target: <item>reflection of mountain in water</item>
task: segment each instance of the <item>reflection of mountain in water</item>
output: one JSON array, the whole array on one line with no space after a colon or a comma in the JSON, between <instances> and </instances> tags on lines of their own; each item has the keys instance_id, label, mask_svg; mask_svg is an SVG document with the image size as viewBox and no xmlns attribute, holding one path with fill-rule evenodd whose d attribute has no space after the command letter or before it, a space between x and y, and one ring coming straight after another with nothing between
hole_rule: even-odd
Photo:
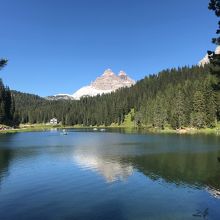
<instances>
[{"instance_id":1,"label":"reflection of mountain in water","mask_svg":"<svg viewBox=\"0 0 220 220\"><path fill-rule=\"evenodd\" d=\"M217 160L218 152L212 152L180 153L161 153L138 155L121 155L117 157L105 156L95 152L82 152L78 151L74 153L74 159L76 163L82 167L94 170L102 174L109 183L116 180L125 179L133 173L134 168L141 172L145 175L154 180L161 178L168 182L184 185L189 185L193 187L204 187L212 194L220 191L220 165Z\"/></svg>"},{"instance_id":2,"label":"reflection of mountain in water","mask_svg":"<svg viewBox=\"0 0 220 220\"><path fill-rule=\"evenodd\" d=\"M109 160L100 155L98 155L86 154L86 155L78 153L79 154L74 154L74 160L80 167L93 170L96 171L104 176L107 182L113 182L119 180L124 180L128 178L133 172L133 168L132 166L128 164L128 166L126 163L122 164L118 161Z\"/></svg>"},{"instance_id":3,"label":"reflection of mountain in water","mask_svg":"<svg viewBox=\"0 0 220 220\"><path fill-rule=\"evenodd\" d=\"M65 137L66 142L61 147L54 141L54 136L44 142L53 140L46 148L40 141L39 144L42 147L35 146L36 138L30 147L19 147L14 136L8 136L2 140L2 146L0 146L0 181L7 175L10 164L14 164L17 160L22 161L27 158L30 162L34 158L40 155L49 155L52 157L67 157L72 161L72 153L76 163L83 168L93 170L101 174L109 183L118 180L124 180L134 173L134 169L154 180L161 178L168 182L183 185L205 188L210 194L218 196L220 191L220 164L217 159L220 155L219 146L219 138L214 143L212 139L202 139L197 143L195 137L191 139L183 139L183 144L179 139L175 139L176 136L165 136L161 141L157 135L155 139L152 138L148 141L143 140L139 142L135 139L128 139L134 136L123 136L107 133L96 135L92 132L85 142L80 138L78 144L76 139L76 145L72 148L69 147L68 139L71 135ZM11 143L11 147L5 148L5 143ZM140 140L144 136L137 136ZM64 147L66 143L68 147Z\"/></svg>"}]
</instances>

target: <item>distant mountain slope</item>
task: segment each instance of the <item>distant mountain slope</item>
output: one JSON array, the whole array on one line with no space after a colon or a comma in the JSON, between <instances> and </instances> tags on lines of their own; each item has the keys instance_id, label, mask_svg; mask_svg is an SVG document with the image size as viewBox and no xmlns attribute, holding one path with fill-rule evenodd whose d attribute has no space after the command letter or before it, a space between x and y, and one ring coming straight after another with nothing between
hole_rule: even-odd
<instances>
[{"instance_id":1,"label":"distant mountain slope","mask_svg":"<svg viewBox=\"0 0 220 220\"><path fill-rule=\"evenodd\" d=\"M120 71L118 75L116 75L109 69L108 69L104 71L104 72L101 76L96 78L96 80L89 85L83 87L78 90L72 95L64 94L60 94L53 96L45 97L49 100L58 100L62 99L69 100L78 100L83 97L91 96L95 96L99 94L104 94L113 92L120 88L127 87L129 87L135 84L135 81L129 77L127 75L124 71Z\"/></svg>"},{"instance_id":2,"label":"distant mountain slope","mask_svg":"<svg viewBox=\"0 0 220 220\"><path fill-rule=\"evenodd\" d=\"M183 111L184 119L188 126L191 121L191 117L194 121L197 119L194 110L195 102L202 100L205 102L202 106L209 106L204 113L207 119L205 123L210 124L210 116L215 120L220 118L220 102L213 103L213 93L210 84L209 65L202 67L197 66L166 70L154 75L150 75L139 81L134 86L119 89L115 92L101 96L89 97L85 97L78 100L66 100L50 101L34 95L19 93L15 96L16 109L21 123L47 123L53 116L65 125L83 125L87 126L94 125L110 125L114 123L120 124L124 122L126 115L134 108L135 116L131 119L133 123L134 120L149 124L156 123L164 122L163 116L166 118L166 122L170 124L174 127L177 125L179 118L177 112L180 106ZM199 100L196 95L200 96Z\"/></svg>"},{"instance_id":3,"label":"distant mountain slope","mask_svg":"<svg viewBox=\"0 0 220 220\"><path fill-rule=\"evenodd\" d=\"M13 97L14 97L16 109L18 111L23 110L21 111L25 111L25 110L27 106L31 106L33 109L37 109L38 107L43 105L44 104L50 102L45 99L37 95L26 93L21 92L13 90L11 92Z\"/></svg>"}]
</instances>

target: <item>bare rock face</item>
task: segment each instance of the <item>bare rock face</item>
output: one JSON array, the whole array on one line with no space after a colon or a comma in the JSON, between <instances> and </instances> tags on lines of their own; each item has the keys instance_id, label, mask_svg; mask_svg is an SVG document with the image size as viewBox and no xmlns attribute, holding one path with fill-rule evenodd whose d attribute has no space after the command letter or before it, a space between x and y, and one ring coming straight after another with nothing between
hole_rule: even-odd
<instances>
[{"instance_id":1,"label":"bare rock face","mask_svg":"<svg viewBox=\"0 0 220 220\"><path fill-rule=\"evenodd\" d=\"M111 69L107 69L107 71L106 69L102 75L102 76L106 77L115 75L114 74L113 71Z\"/></svg>"},{"instance_id":2,"label":"bare rock face","mask_svg":"<svg viewBox=\"0 0 220 220\"><path fill-rule=\"evenodd\" d=\"M123 71L120 71L118 75L122 80L127 80L128 78L127 74Z\"/></svg>"},{"instance_id":3,"label":"bare rock face","mask_svg":"<svg viewBox=\"0 0 220 220\"><path fill-rule=\"evenodd\" d=\"M104 72L101 76L97 77L96 80L89 85L83 87L78 90L72 95L64 94L60 94L53 96L48 97L48 99L52 100L63 99L73 99L78 100L82 97L91 96L95 96L99 94L101 95L104 94L113 92L120 88L125 87L129 87L135 84L135 81L129 77L127 75L124 71L120 71L118 75L117 75L110 69L108 69L104 71Z\"/></svg>"},{"instance_id":4,"label":"bare rock face","mask_svg":"<svg viewBox=\"0 0 220 220\"><path fill-rule=\"evenodd\" d=\"M90 96L95 96L99 94L104 94L113 92L120 88L125 87L129 87L135 84L135 81L128 77L126 73L124 71L120 71L118 76L110 69L108 69L104 71L104 72L99 78L98 76L94 82L93 82L88 86L82 88L77 91L72 95L74 99L80 99L81 97Z\"/></svg>"},{"instance_id":5,"label":"bare rock face","mask_svg":"<svg viewBox=\"0 0 220 220\"><path fill-rule=\"evenodd\" d=\"M74 100L72 96L68 94L56 94L58 95L51 96L47 96L46 99L51 101L58 100Z\"/></svg>"},{"instance_id":6,"label":"bare rock face","mask_svg":"<svg viewBox=\"0 0 220 220\"><path fill-rule=\"evenodd\" d=\"M104 71L103 75L99 77L93 82L92 82L90 86L91 86L96 89L101 90L115 90L116 88L120 88L120 87L119 83L120 85L119 78L109 69L105 71Z\"/></svg>"},{"instance_id":7,"label":"bare rock face","mask_svg":"<svg viewBox=\"0 0 220 220\"><path fill-rule=\"evenodd\" d=\"M198 65L201 66L203 66L210 63L208 56L208 55L207 53L203 59L199 61ZM220 54L220 46L217 46L215 52L215 54Z\"/></svg>"}]
</instances>

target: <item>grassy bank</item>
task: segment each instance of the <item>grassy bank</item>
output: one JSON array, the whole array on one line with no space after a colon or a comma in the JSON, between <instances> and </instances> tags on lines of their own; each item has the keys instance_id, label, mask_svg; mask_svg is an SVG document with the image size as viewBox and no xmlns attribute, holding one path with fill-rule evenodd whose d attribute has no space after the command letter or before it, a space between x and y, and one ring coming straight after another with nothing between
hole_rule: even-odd
<instances>
[{"instance_id":1,"label":"grassy bank","mask_svg":"<svg viewBox=\"0 0 220 220\"><path fill-rule=\"evenodd\" d=\"M147 130L154 133L162 133L167 134L171 133L184 134L213 134L220 135L220 130L219 126L220 128L219 124L218 127L212 128L203 128L199 129L195 128L187 128L179 129L175 130L170 128L165 127L164 129L158 129L154 128L144 129Z\"/></svg>"},{"instance_id":2,"label":"grassy bank","mask_svg":"<svg viewBox=\"0 0 220 220\"><path fill-rule=\"evenodd\" d=\"M8 128L5 130L0 130L0 133L10 133L23 132L40 131L44 131L56 128L62 128L64 127L59 125L55 126L43 124L22 124L17 128Z\"/></svg>"},{"instance_id":3,"label":"grassy bank","mask_svg":"<svg viewBox=\"0 0 220 220\"><path fill-rule=\"evenodd\" d=\"M102 129L100 128L119 129L123 129L126 131L131 132L135 132L137 131L143 133L152 133L173 134L211 134L220 135L220 123L217 124L216 127L212 128L203 128L199 129L193 128L187 128L179 129L175 130L168 126L163 129L154 128L150 126L144 126L138 127L134 126L134 122L131 119L132 115L128 115L123 123L119 125L115 123L108 126L103 125L99 126L87 126L79 125L69 126L55 125L57 126L42 124L22 124L17 128L12 128L6 127L6 130L0 130L0 134L10 133L23 132L44 131L50 130L53 129L69 129L73 128L78 129L90 129L97 128Z\"/></svg>"}]
</instances>

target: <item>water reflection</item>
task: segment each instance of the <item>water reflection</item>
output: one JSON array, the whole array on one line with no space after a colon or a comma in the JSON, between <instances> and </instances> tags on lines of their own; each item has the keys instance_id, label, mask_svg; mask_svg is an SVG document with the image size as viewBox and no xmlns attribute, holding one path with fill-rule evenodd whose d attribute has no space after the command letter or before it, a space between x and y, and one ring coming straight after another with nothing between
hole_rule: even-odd
<instances>
[{"instance_id":1,"label":"water reflection","mask_svg":"<svg viewBox=\"0 0 220 220\"><path fill-rule=\"evenodd\" d=\"M12 158L12 154L11 150L5 149L0 149L0 182L1 184L1 180L8 174L8 170L10 162Z\"/></svg>"},{"instance_id":2,"label":"water reflection","mask_svg":"<svg viewBox=\"0 0 220 220\"><path fill-rule=\"evenodd\" d=\"M69 132L67 136L61 136L59 132L40 132L1 136L0 143L0 219L16 219L19 215L23 219L152 219L194 219L201 216L205 216L209 219L219 219L220 213L219 207L220 203L219 197L220 191L220 164L217 159L220 155L219 139L205 137L149 135L110 133L81 132Z\"/></svg>"},{"instance_id":3,"label":"water reflection","mask_svg":"<svg viewBox=\"0 0 220 220\"><path fill-rule=\"evenodd\" d=\"M90 169L99 173L104 177L107 182L113 182L119 180L123 181L127 179L133 172L133 167L130 165L126 163L122 164L119 159L118 161L102 157L101 155L94 155L90 154L90 155L77 152L79 153L75 153L73 158L74 158L75 163L79 165L82 168L86 169Z\"/></svg>"},{"instance_id":4,"label":"water reflection","mask_svg":"<svg viewBox=\"0 0 220 220\"><path fill-rule=\"evenodd\" d=\"M220 199L220 190L218 190L211 188L207 187L206 189L208 193L212 196L217 199Z\"/></svg>"},{"instance_id":5,"label":"water reflection","mask_svg":"<svg viewBox=\"0 0 220 220\"><path fill-rule=\"evenodd\" d=\"M165 181L174 183L178 185L180 184L189 185L197 187L208 187L216 190L220 190L220 166L216 159L216 155L219 155L219 152L208 152L206 153L172 153L157 154L151 155L147 155L135 157L128 157L124 158L124 162L132 163L134 167L147 176L151 177L153 179L163 178Z\"/></svg>"},{"instance_id":6,"label":"water reflection","mask_svg":"<svg viewBox=\"0 0 220 220\"><path fill-rule=\"evenodd\" d=\"M1 136L0 147L0 179L6 175L9 166L12 161L23 161L27 159L31 161L35 158L42 156L47 156L51 158L67 158L74 159L75 163L84 169L89 169L99 173L104 177L107 182L113 182L119 180L125 180L134 173L135 170L154 180L162 178L167 182L174 183L177 185L188 185L194 187L199 187L207 189L214 195L213 190L220 191L220 165L219 160L220 152L219 139L215 137L201 136L197 137L188 136L132 135L125 135L117 133L72 132L66 137L60 136L59 132L52 134L49 132L37 132L35 133L26 133L22 134Z\"/></svg>"},{"instance_id":7,"label":"water reflection","mask_svg":"<svg viewBox=\"0 0 220 220\"><path fill-rule=\"evenodd\" d=\"M127 153L116 155L112 147L111 153L106 154L95 147L91 147L89 148L82 148L78 147L74 152L73 156L75 163L84 169L89 169L99 173L99 174L103 175L107 182L111 182L119 180L125 180L134 173L134 169L142 173L153 180L156 181L161 178L167 182L176 184L178 186L187 186L197 188L205 188L211 195L215 195L215 197L219 197L220 183L220 164L216 158L220 153L219 151L207 152L199 152L177 153L179 152L161 153L161 152L152 154L142 152L142 155L136 154L138 155L125 154ZM137 144L136 148L143 148L143 146L138 146Z\"/></svg>"}]
</instances>

